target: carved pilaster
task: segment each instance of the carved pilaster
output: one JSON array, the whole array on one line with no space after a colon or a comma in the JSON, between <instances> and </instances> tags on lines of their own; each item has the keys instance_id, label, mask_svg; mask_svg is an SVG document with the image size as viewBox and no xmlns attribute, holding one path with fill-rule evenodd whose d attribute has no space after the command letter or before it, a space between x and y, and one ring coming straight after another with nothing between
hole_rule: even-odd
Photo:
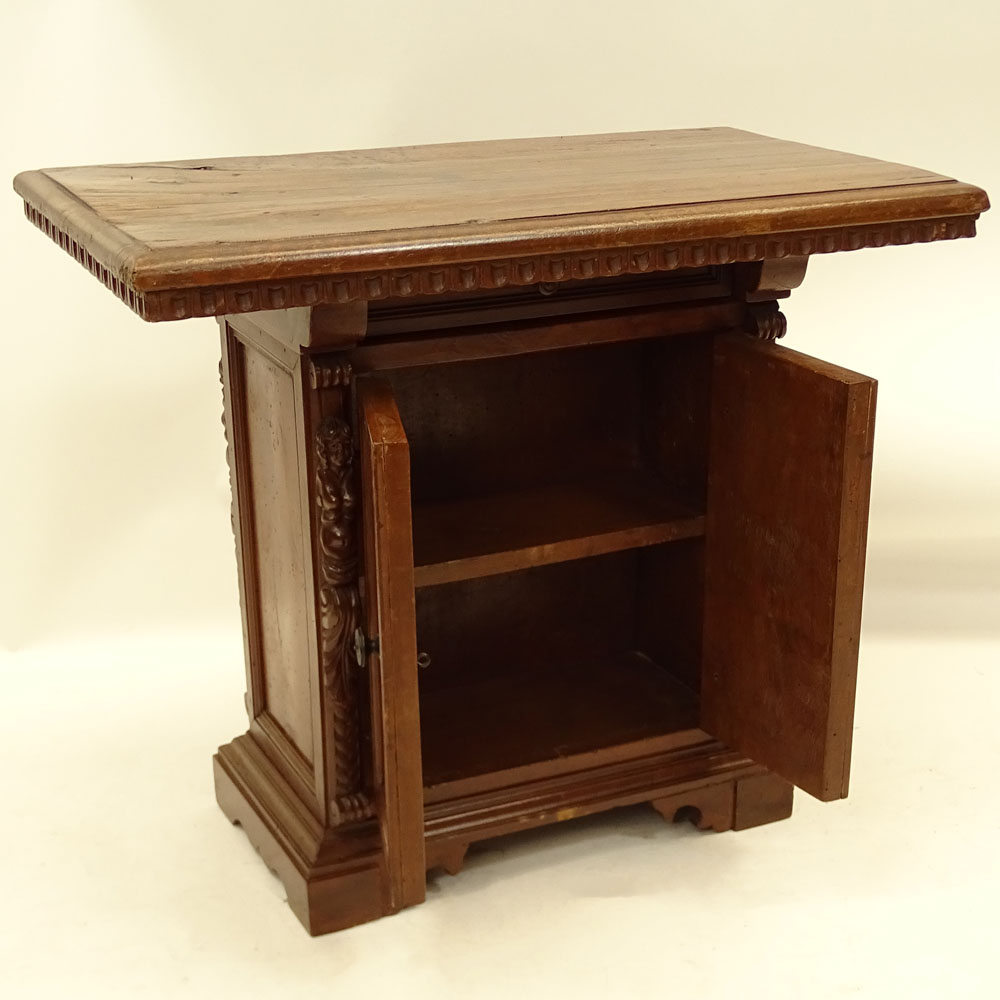
<instances>
[{"instance_id":1,"label":"carved pilaster","mask_svg":"<svg viewBox=\"0 0 1000 1000\"><path fill-rule=\"evenodd\" d=\"M340 821L355 820L371 814L371 804L362 787L361 740L359 717L359 679L353 653L353 636L359 624L357 506L353 444L350 425L339 416L327 416L320 422L315 435L318 588L320 665L331 712L331 741L333 749L332 798ZM345 363L331 366L312 366L311 379L314 389L348 385L351 371Z\"/></svg>"},{"instance_id":2,"label":"carved pilaster","mask_svg":"<svg viewBox=\"0 0 1000 1000\"><path fill-rule=\"evenodd\" d=\"M218 368L222 394L223 407L221 420L223 427L226 447L225 454L228 472L230 489L230 504L231 526L235 541L237 537L237 522L236 495L231 435L229 429L229 423L227 415L229 405L223 361L220 359ZM225 341L222 348L225 349Z\"/></svg>"},{"instance_id":3,"label":"carved pilaster","mask_svg":"<svg viewBox=\"0 0 1000 1000\"><path fill-rule=\"evenodd\" d=\"M223 355L218 365L222 396L222 411L221 422L223 427L225 444L225 457L228 471L230 502L230 521L239 578L241 609L244 616L244 640L246 644L247 636L246 603L242 578L242 562L241 558L237 484L234 449L234 433L232 426L234 419L232 386L227 381L226 353L228 349L226 322L221 321ZM245 644L245 653L247 669L247 688L244 694L244 706L250 719L254 718L254 704L255 676L260 677L251 669L249 647ZM258 690L257 703L262 699Z\"/></svg>"}]
</instances>

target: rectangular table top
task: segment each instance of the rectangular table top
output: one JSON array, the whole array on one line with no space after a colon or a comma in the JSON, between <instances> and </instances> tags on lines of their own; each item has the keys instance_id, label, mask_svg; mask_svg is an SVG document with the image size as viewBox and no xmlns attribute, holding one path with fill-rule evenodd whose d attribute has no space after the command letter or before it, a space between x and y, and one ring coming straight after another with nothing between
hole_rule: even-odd
<instances>
[{"instance_id":1,"label":"rectangular table top","mask_svg":"<svg viewBox=\"0 0 1000 1000\"><path fill-rule=\"evenodd\" d=\"M651 271L973 235L975 217L989 205L981 189L925 170L725 128L700 129L446 144L366 150L48 169L21 173L13 181L29 217L147 319L167 319L313 304Z\"/></svg>"}]
</instances>

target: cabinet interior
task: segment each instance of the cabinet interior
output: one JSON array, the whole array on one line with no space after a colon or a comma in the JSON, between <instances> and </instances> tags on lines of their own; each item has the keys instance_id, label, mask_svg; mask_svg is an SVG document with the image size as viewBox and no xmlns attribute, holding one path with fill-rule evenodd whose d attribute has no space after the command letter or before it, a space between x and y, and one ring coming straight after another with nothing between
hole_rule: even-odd
<instances>
[{"instance_id":1,"label":"cabinet interior","mask_svg":"<svg viewBox=\"0 0 1000 1000\"><path fill-rule=\"evenodd\" d=\"M418 649L428 663L419 676L424 781L427 787L687 731L697 726L711 336L687 335L388 371L410 448Z\"/></svg>"}]
</instances>

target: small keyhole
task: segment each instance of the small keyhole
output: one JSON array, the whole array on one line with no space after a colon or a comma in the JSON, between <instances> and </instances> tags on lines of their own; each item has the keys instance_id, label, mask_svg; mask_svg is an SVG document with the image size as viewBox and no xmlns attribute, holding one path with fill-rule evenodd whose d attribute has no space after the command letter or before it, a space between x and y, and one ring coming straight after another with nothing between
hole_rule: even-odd
<instances>
[{"instance_id":1,"label":"small keyhole","mask_svg":"<svg viewBox=\"0 0 1000 1000\"><path fill-rule=\"evenodd\" d=\"M431 655L425 652L422 652L417 654L417 666L421 669L425 669L429 667L431 663Z\"/></svg>"}]
</instances>

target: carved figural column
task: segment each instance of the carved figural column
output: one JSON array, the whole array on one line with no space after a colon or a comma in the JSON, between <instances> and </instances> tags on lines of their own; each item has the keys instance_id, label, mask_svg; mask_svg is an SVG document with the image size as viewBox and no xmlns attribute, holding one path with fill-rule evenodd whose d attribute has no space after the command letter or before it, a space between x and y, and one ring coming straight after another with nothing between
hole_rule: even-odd
<instances>
[{"instance_id":1,"label":"carved figural column","mask_svg":"<svg viewBox=\"0 0 1000 1000\"><path fill-rule=\"evenodd\" d=\"M354 657L354 636L359 624L357 510L357 500L351 427L341 417L327 417L320 423L315 436L319 626L320 630L320 659L323 684L331 705L333 769L330 779L335 817L347 820L362 818L370 813L369 799L362 789L361 742L360 738L358 666Z\"/></svg>"},{"instance_id":2,"label":"carved figural column","mask_svg":"<svg viewBox=\"0 0 1000 1000\"><path fill-rule=\"evenodd\" d=\"M353 430L347 419L352 370L349 362L326 357L321 361L309 360L308 367L316 421L313 439L315 523L314 527L319 659L326 711L328 756L329 822L333 824L362 820L372 815L371 798L364 786L362 751L364 742L360 718L361 686L354 638L360 624L360 601L358 589L359 545L358 489Z\"/></svg>"}]
</instances>

